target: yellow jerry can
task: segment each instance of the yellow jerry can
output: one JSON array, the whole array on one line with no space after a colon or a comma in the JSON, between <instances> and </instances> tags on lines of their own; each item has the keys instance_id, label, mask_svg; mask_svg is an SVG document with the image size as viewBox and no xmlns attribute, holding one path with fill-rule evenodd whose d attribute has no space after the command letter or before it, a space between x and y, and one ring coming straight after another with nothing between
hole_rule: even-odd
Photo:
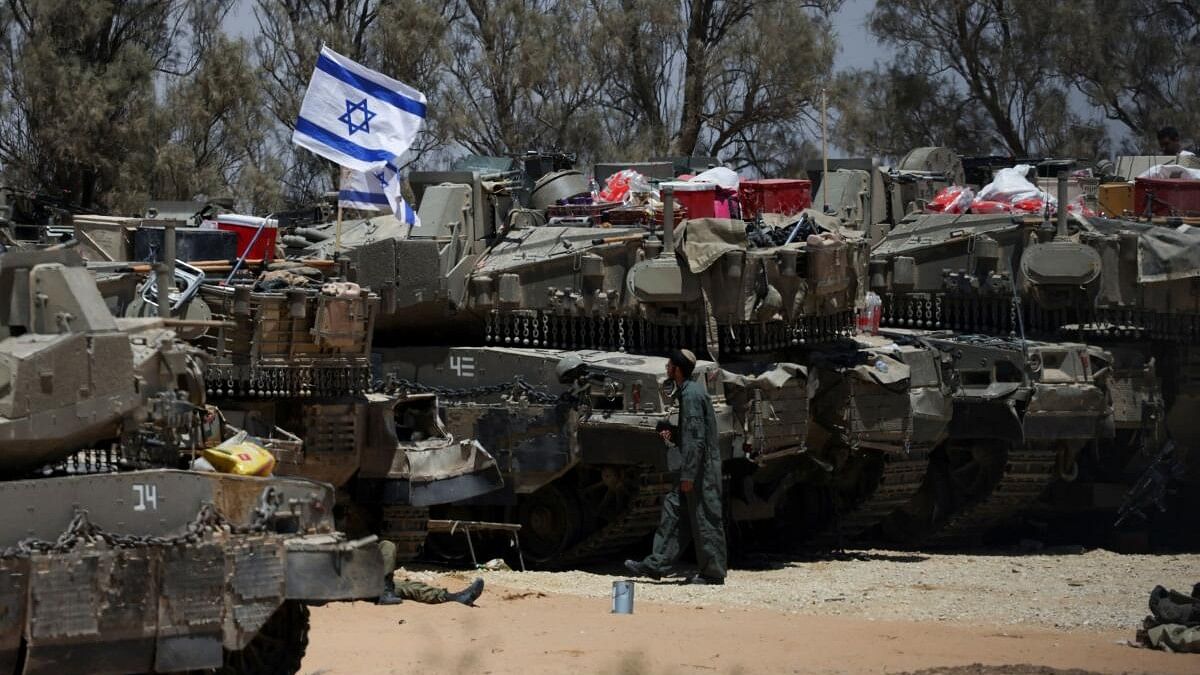
<instances>
[{"instance_id":1,"label":"yellow jerry can","mask_svg":"<svg viewBox=\"0 0 1200 675\"><path fill-rule=\"evenodd\" d=\"M202 451L203 456L218 472L247 476L269 476L275 467L275 458L269 450L247 439L247 434L242 431L217 446Z\"/></svg>"}]
</instances>

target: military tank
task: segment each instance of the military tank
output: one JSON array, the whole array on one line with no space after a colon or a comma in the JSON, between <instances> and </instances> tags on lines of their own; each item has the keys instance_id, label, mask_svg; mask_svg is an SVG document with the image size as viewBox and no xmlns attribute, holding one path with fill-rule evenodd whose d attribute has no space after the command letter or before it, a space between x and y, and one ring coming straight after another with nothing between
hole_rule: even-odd
<instances>
[{"instance_id":1,"label":"military tank","mask_svg":"<svg viewBox=\"0 0 1200 675\"><path fill-rule=\"evenodd\" d=\"M672 199L635 226L603 226L610 215L558 216L551 203L534 212L512 206L512 197L470 172L412 173L422 223L404 239L390 238L357 246L349 255L352 278L382 298L374 341L387 391L438 395L449 426L491 448L505 477L505 489L461 503L432 509L434 516L520 523L525 560L545 565L572 565L613 553L653 532L661 498L671 487L671 456L655 429L674 412L661 384L667 350L686 346L709 358L696 370L718 407L723 453L729 473L730 518L749 540L787 511L797 525L788 539L844 540L870 529L917 491L932 449L945 434L950 403L937 351L920 343L855 342L853 321L866 287L868 244L862 233L814 210L753 225L738 220L689 219L676 226ZM544 175L532 193L560 195L579 189L570 171ZM450 542L431 539L431 546L453 555Z\"/></svg>"},{"instance_id":2,"label":"military tank","mask_svg":"<svg viewBox=\"0 0 1200 675\"><path fill-rule=\"evenodd\" d=\"M1180 464L1193 467L1197 437L1192 419L1197 409L1195 375L1187 365L1193 363L1200 307L1196 300L1196 231L1153 223L1074 214L1063 208L1054 222L1039 216L910 214L871 251L871 288L882 297L882 324L906 334L923 334L964 365L955 366L959 389L950 439L938 458L942 468L930 477L921 501L891 524L901 541L962 535L1035 504L1050 483L1127 487L1171 439L1177 444ZM977 436L961 449L963 433L984 428L981 415L996 420L985 428L1002 429L998 415L1008 420L1009 437L988 439L988 451ZM1001 362L1010 393L992 397L991 407L1006 397L1018 397L994 413L982 413L983 390L1000 391L998 376ZM969 363L973 361L996 364L991 377ZM1053 402L1058 413L1037 412L1038 401ZM912 528L912 512L920 512L922 534ZM934 516L949 509L963 509L958 516ZM986 514L981 523L971 513Z\"/></svg>"},{"instance_id":3,"label":"military tank","mask_svg":"<svg viewBox=\"0 0 1200 675\"><path fill-rule=\"evenodd\" d=\"M382 559L373 538L351 541L333 527L334 489L321 482L190 469L224 435L217 412L205 404L201 354L176 338L172 319L116 319L108 310L92 276L74 251L10 251L0 256L0 497L6 516L0 520L0 562L4 611L0 624L0 668L19 673L142 673L216 669L228 673L296 673L307 643L308 604L378 597L383 587Z\"/></svg>"},{"instance_id":4,"label":"military tank","mask_svg":"<svg viewBox=\"0 0 1200 675\"><path fill-rule=\"evenodd\" d=\"M326 273L294 263L281 263L257 277L200 283L195 299L218 324L193 340L206 353L205 379L208 395L231 421L263 437L276 439L277 473L329 482L339 490L338 524L355 535L376 535L396 543L398 561L414 559L425 541L429 505L471 498L500 488L503 483L494 459L473 436L457 435L442 422L435 395L419 394L396 396L376 390L371 365L372 329L378 313L378 297L351 283L336 280L336 269Z\"/></svg>"},{"instance_id":5,"label":"military tank","mask_svg":"<svg viewBox=\"0 0 1200 675\"><path fill-rule=\"evenodd\" d=\"M531 192L543 200L524 208L509 183L466 171L413 173L421 223L401 237L365 238L348 253L349 277L381 298L373 333L380 389L396 396L433 395L454 436L476 438L494 454L504 488L431 508L433 517L520 523L525 557L541 565L572 565L613 553L654 530L660 497L671 487L671 454L654 431L673 411L661 381L665 351L684 345L709 358L698 371L718 407L733 541L812 542L823 547L886 534L903 545L960 545L1039 505L1048 489L1101 473L1127 484L1132 470L1163 436L1155 401L1187 401L1187 389L1164 396L1153 375L1157 362L1178 363L1181 356L1098 339L1090 315L1075 314L1080 288L1095 296L1097 259L1076 240L1100 241L1103 224L1064 234L1039 217L921 215L920 207L936 186L962 180L949 150L922 149L888 172L886 220L867 220L865 207L831 216L814 211L756 220L686 219L676 227L670 194L633 224L611 204L574 204L568 197L582 190L579 174L562 170L541 176ZM852 321L868 289L882 296L883 335L855 336ZM1168 314L1194 298L1155 291ZM452 541L434 537L429 547L448 557L465 554ZM1111 321L1104 330L1130 330L1130 324Z\"/></svg>"}]
</instances>

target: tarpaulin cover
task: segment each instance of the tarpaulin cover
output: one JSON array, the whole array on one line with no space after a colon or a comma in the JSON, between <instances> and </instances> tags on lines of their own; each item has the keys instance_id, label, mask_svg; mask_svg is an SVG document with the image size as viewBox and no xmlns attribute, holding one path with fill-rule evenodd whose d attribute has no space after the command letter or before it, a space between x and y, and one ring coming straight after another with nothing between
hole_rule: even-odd
<instances>
[{"instance_id":1,"label":"tarpaulin cover","mask_svg":"<svg viewBox=\"0 0 1200 675\"><path fill-rule=\"evenodd\" d=\"M714 218L687 219L675 229L675 239L678 248L684 255L690 271L696 274L701 274L730 250L745 250L749 247L745 221L739 220Z\"/></svg>"},{"instance_id":2,"label":"tarpaulin cover","mask_svg":"<svg viewBox=\"0 0 1200 675\"><path fill-rule=\"evenodd\" d=\"M1114 235L1123 230L1138 233L1138 281L1144 283L1160 282L1200 277L1200 228L1187 226L1175 228L1152 224L1098 218L1088 220L1097 230L1105 234Z\"/></svg>"},{"instance_id":3,"label":"tarpaulin cover","mask_svg":"<svg viewBox=\"0 0 1200 675\"><path fill-rule=\"evenodd\" d=\"M675 230L676 249L684 255L690 271L696 274L701 274L730 250L746 250L749 246L746 222L739 219L701 218L684 220ZM809 208L800 214L776 220L764 220L765 224L780 226L797 222L802 215L807 215L820 229L837 234L843 239L850 241L860 241L863 235L860 231L844 229L836 219ZM799 248L805 245L798 241L788 246Z\"/></svg>"}]
</instances>

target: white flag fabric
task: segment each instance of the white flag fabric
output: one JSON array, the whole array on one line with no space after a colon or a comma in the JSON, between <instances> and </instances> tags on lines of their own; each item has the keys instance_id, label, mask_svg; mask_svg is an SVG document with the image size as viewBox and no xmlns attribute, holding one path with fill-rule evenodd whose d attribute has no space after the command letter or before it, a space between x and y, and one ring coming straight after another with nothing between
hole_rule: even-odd
<instances>
[{"instance_id":1,"label":"white flag fabric","mask_svg":"<svg viewBox=\"0 0 1200 675\"><path fill-rule=\"evenodd\" d=\"M362 172L347 169L343 169L341 176L341 184L338 197L340 207L368 211L391 211L391 203L385 191L388 170L394 172L393 164L387 163L384 169Z\"/></svg>"},{"instance_id":2,"label":"white flag fabric","mask_svg":"<svg viewBox=\"0 0 1200 675\"><path fill-rule=\"evenodd\" d=\"M419 220L415 212L403 197L402 191L403 177L398 171L394 163L389 161L381 169L364 172L349 170L343 171L341 185L339 192L339 205L345 208L374 211L392 211L400 221L413 226L419 226Z\"/></svg>"},{"instance_id":3,"label":"white flag fabric","mask_svg":"<svg viewBox=\"0 0 1200 675\"><path fill-rule=\"evenodd\" d=\"M294 143L345 167L362 172L383 168L392 158L406 151L413 143L426 113L426 97L414 88L363 66L323 46L303 101L293 134Z\"/></svg>"}]
</instances>

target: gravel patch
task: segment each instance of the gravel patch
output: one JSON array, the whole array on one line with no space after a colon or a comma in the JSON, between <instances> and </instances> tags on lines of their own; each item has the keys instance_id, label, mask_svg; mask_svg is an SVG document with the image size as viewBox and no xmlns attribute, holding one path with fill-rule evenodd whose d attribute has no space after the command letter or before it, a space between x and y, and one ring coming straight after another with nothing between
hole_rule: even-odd
<instances>
[{"instance_id":1,"label":"gravel patch","mask_svg":"<svg viewBox=\"0 0 1200 675\"><path fill-rule=\"evenodd\" d=\"M1156 584L1187 590L1200 579L1200 555L1124 555L1102 550L1064 554L937 554L866 550L810 561L781 561L764 570L732 570L723 587L681 585L678 579L637 580L636 601L722 607L753 607L800 614L835 614L875 620L926 620L1002 626L1024 624L1069 628L1134 629L1146 615L1148 594ZM613 580L627 578L621 567L612 566L588 571L545 572L479 571L489 585L517 592L566 594L589 597L610 597ZM409 576L456 589L474 573L425 571L404 572Z\"/></svg>"}]
</instances>

